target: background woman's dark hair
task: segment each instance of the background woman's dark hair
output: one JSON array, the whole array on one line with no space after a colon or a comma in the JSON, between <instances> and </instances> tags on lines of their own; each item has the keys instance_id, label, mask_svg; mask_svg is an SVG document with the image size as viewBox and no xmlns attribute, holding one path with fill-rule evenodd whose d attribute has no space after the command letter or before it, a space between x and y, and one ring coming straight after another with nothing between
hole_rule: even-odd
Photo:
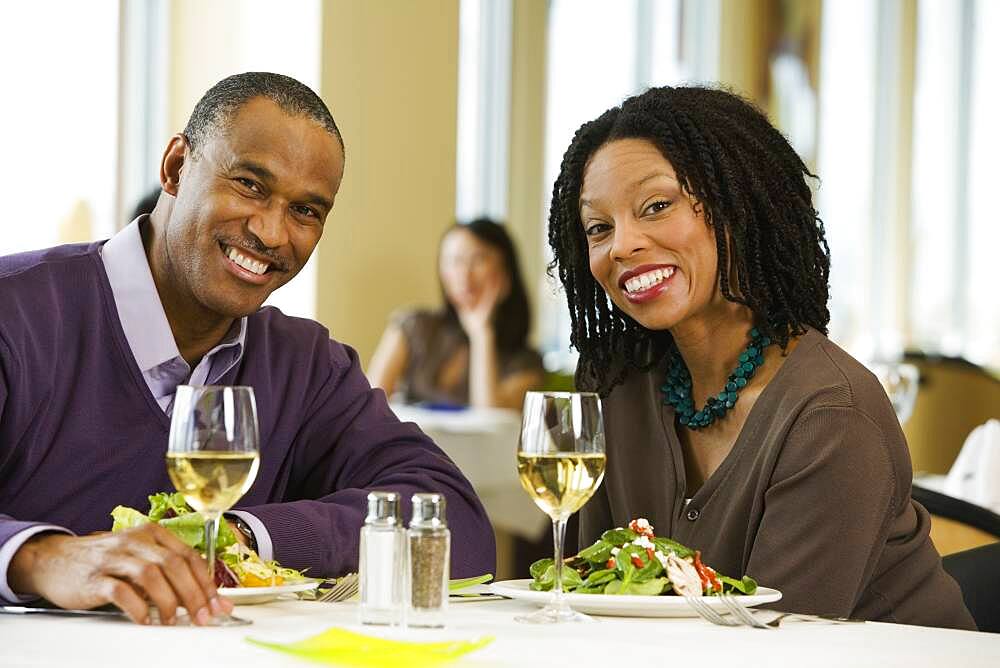
<instances>
[{"instance_id":1,"label":"background woman's dark hair","mask_svg":"<svg viewBox=\"0 0 1000 668\"><path fill-rule=\"evenodd\" d=\"M567 294L571 319L571 343L580 353L577 384L606 394L633 369L645 370L676 350L670 333L647 330L612 304L590 273L587 245L578 209L584 169L592 155L605 143L624 138L640 138L652 142L672 165L681 187L697 201L716 238L721 293L729 300L750 307L757 327L786 349L790 337L804 333L806 325L826 333L829 320L828 301L829 250L806 177L815 178L784 137L754 105L725 90L699 87L661 87L633 97L579 128L564 156L552 196L548 235L554 257L548 273L556 269Z\"/></svg>"},{"instance_id":2,"label":"background woman's dark hair","mask_svg":"<svg viewBox=\"0 0 1000 668\"><path fill-rule=\"evenodd\" d=\"M157 185L151 189L136 202L130 216L129 221L135 220L138 216L151 213L155 207L162 191L161 185Z\"/></svg>"},{"instance_id":3,"label":"background woman's dark hair","mask_svg":"<svg viewBox=\"0 0 1000 668\"><path fill-rule=\"evenodd\" d=\"M496 308L493 320L495 325L497 346L499 350L506 352L514 352L525 347L531 323L530 307L519 267L516 250L512 240L502 225L488 218L479 218L466 223L458 223L447 230L444 236L457 229L466 230L483 243L500 251L504 267L510 279L510 290L508 295ZM462 332L457 312L445 295L443 313L447 320Z\"/></svg>"}]
</instances>

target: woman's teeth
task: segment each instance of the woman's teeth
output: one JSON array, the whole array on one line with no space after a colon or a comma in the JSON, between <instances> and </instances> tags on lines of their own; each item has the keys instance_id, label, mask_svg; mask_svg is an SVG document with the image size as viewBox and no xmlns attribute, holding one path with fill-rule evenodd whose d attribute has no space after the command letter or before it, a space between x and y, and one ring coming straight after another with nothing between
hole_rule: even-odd
<instances>
[{"instance_id":1,"label":"woman's teeth","mask_svg":"<svg viewBox=\"0 0 1000 668\"><path fill-rule=\"evenodd\" d=\"M247 270L259 275L263 274L268 269L269 264L253 260L241 254L234 247L229 247L226 253L230 260Z\"/></svg>"},{"instance_id":2,"label":"woman's teeth","mask_svg":"<svg viewBox=\"0 0 1000 668\"><path fill-rule=\"evenodd\" d=\"M676 271L672 266L665 269L656 269L631 278L625 282L626 290L631 293L639 292L650 288L669 278Z\"/></svg>"}]
</instances>

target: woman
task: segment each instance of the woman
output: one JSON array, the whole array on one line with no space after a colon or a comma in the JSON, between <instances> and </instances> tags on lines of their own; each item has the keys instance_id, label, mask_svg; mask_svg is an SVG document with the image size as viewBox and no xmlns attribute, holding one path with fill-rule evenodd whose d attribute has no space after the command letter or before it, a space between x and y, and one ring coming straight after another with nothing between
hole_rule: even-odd
<instances>
[{"instance_id":1,"label":"woman","mask_svg":"<svg viewBox=\"0 0 1000 668\"><path fill-rule=\"evenodd\" d=\"M452 226L443 237L439 257L439 271L445 305L438 311L407 311L393 318L378 347L369 366L369 381L390 395L398 389L405 402L520 409L526 392L542 384L544 371L540 356L526 344L530 324L530 310L512 241L502 226L488 219L478 219L469 223Z\"/></svg>"},{"instance_id":2,"label":"woman","mask_svg":"<svg viewBox=\"0 0 1000 668\"><path fill-rule=\"evenodd\" d=\"M604 530L645 516L664 534L701 550L705 561L724 573L745 573L783 592L782 609L927 625L975 628L954 581L946 575L929 537L929 514L910 499L911 467L904 436L878 380L827 338L829 251L806 177L814 177L784 138L755 107L728 92L694 87L651 89L580 127L566 153L553 191L549 236L558 273L569 298L573 343L581 354L577 384L603 395L609 464L603 486L581 512L581 545L591 542Z\"/></svg>"}]
</instances>

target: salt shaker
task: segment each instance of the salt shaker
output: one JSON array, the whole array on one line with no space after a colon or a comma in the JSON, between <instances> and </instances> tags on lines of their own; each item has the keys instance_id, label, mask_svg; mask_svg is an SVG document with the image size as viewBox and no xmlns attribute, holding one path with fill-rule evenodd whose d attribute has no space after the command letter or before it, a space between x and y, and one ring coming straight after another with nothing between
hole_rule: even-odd
<instances>
[{"instance_id":1,"label":"salt shaker","mask_svg":"<svg viewBox=\"0 0 1000 668\"><path fill-rule=\"evenodd\" d=\"M398 493L374 491L367 494L368 512L360 534L359 565L360 605L360 620L362 624L395 625L401 622L403 606L405 550L405 534L399 514L400 498Z\"/></svg>"},{"instance_id":2,"label":"salt shaker","mask_svg":"<svg viewBox=\"0 0 1000 668\"><path fill-rule=\"evenodd\" d=\"M407 597L406 622L409 627L443 627L447 608L450 549L450 533L445 522L445 498L439 493L417 493L412 496L412 518L406 534L407 552Z\"/></svg>"}]
</instances>

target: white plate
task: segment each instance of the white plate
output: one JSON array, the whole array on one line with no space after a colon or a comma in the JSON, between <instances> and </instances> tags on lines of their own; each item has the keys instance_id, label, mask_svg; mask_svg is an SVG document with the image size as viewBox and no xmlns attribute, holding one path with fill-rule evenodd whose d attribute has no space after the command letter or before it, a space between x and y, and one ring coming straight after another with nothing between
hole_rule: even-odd
<instances>
[{"instance_id":1,"label":"white plate","mask_svg":"<svg viewBox=\"0 0 1000 668\"><path fill-rule=\"evenodd\" d=\"M218 588L218 592L237 605L243 605L265 603L276 599L280 596L314 589L319 585L319 581L310 581L277 586L259 587Z\"/></svg>"},{"instance_id":2,"label":"white plate","mask_svg":"<svg viewBox=\"0 0 1000 668\"><path fill-rule=\"evenodd\" d=\"M697 613L689 607L682 597L669 595L661 596L584 594L568 593L564 595L568 604L576 611L596 615L639 617L698 617ZM535 603L542 607L548 603L552 592L540 592L529 589L532 579L521 579L498 582L491 585L492 592L511 598ZM740 602L748 606L755 606L780 600L782 595L778 590L758 586L757 593L751 596L738 596ZM720 610L725 610L721 601L713 597L702 597L704 601L714 608Z\"/></svg>"}]
</instances>

